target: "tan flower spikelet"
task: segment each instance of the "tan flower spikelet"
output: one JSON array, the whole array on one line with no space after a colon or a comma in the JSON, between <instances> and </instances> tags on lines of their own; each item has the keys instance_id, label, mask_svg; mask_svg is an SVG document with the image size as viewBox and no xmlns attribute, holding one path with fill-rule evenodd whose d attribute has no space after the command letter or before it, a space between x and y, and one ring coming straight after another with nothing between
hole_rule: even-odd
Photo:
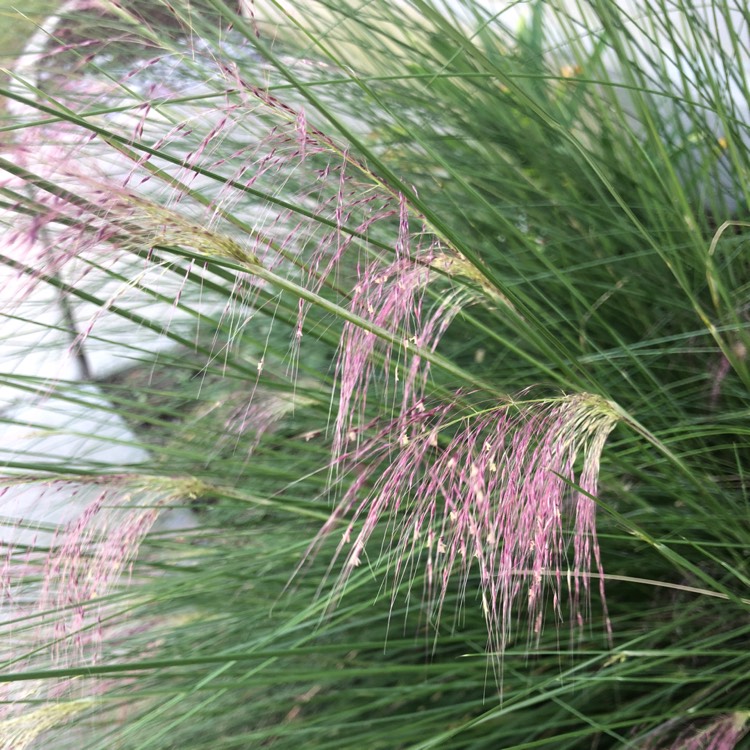
<instances>
[{"instance_id":1,"label":"tan flower spikelet","mask_svg":"<svg viewBox=\"0 0 750 750\"><path fill-rule=\"evenodd\" d=\"M74 717L92 706L94 702L89 700L70 701L50 703L27 713L0 721L0 750L25 750L43 733L67 723Z\"/></svg>"},{"instance_id":2,"label":"tan flower spikelet","mask_svg":"<svg viewBox=\"0 0 750 750\"><path fill-rule=\"evenodd\" d=\"M487 297L517 313L511 301L494 286L488 282L487 278L471 263L462 255L454 251L450 253L437 253L430 263L431 267L451 277L463 277L477 285Z\"/></svg>"},{"instance_id":3,"label":"tan flower spikelet","mask_svg":"<svg viewBox=\"0 0 750 750\"><path fill-rule=\"evenodd\" d=\"M134 234L134 239L140 239L150 246L172 246L192 249L206 256L224 258L236 261L244 266L261 266L260 261L257 256L243 248L240 244L230 237L210 230L199 224L191 221L175 211L139 198L132 197L124 204L128 213L127 230Z\"/></svg>"}]
</instances>

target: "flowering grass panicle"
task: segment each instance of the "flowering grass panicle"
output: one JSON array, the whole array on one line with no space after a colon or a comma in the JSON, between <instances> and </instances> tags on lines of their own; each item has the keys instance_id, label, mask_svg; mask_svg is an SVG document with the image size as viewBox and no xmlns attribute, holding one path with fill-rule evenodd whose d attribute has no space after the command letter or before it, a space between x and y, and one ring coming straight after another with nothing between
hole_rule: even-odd
<instances>
[{"instance_id":1,"label":"flowering grass panicle","mask_svg":"<svg viewBox=\"0 0 750 750\"><path fill-rule=\"evenodd\" d=\"M596 497L600 457L606 438L618 421L612 405L600 397L584 394L535 401L521 399L490 408L468 411L460 393L454 404L431 407L422 402L379 428L372 438L362 441L341 459L354 478L322 534L331 534L341 517L349 519L335 554L345 556L338 591L362 562L369 539L381 524L394 553L394 589L421 564L426 570L426 599L438 617L452 585L465 595L473 573L477 576L491 647L502 653L511 639L518 603L523 598L533 639L541 634L545 592L550 592L555 613L562 617L563 580L572 585L571 604L580 625L589 590L588 579L593 566L598 576L603 574L595 527ZM573 560L568 562L568 547L573 547Z\"/></svg>"},{"instance_id":2,"label":"flowering grass panicle","mask_svg":"<svg viewBox=\"0 0 750 750\"><path fill-rule=\"evenodd\" d=\"M337 365L339 400L333 447L334 458L347 452L352 439L356 440L358 426L366 422L368 395L371 388L381 389L378 396L382 403L393 403L394 411L407 415L410 404L421 402L430 366L416 350L431 352L435 350L443 333L460 309L463 293L459 290L449 291L439 301L426 295L431 276L430 263L434 256L431 250L411 258L407 254L390 264L372 263L363 269L348 307L364 320L381 330L397 332L400 341L382 341L372 329L355 324L347 324L342 334ZM395 366L393 389L388 392L388 380L392 362ZM381 371L385 377L382 383L377 379Z\"/></svg>"},{"instance_id":3,"label":"flowering grass panicle","mask_svg":"<svg viewBox=\"0 0 750 750\"><path fill-rule=\"evenodd\" d=\"M34 708L21 715L0 720L0 750L22 750L33 745L37 739L51 731L60 732L63 725L73 722L81 713L91 710L95 705L95 699L67 700L52 702L39 708Z\"/></svg>"},{"instance_id":4,"label":"flowering grass panicle","mask_svg":"<svg viewBox=\"0 0 750 750\"><path fill-rule=\"evenodd\" d=\"M143 620L122 619L117 598L128 586L131 567L147 534L158 524L169 529L171 508L200 492L200 484L190 480L172 480L132 475L103 477L81 476L44 480L6 479L0 498L4 513L17 508L19 492L33 495L42 515L47 504L49 509L38 530L24 528L28 523L21 519L16 530L10 525L3 526L0 546L6 559L0 609L0 622L3 639L0 657L6 665L38 673L50 672L48 676L29 677L18 683L9 680L0 686L0 749L13 750L26 747L47 731L64 732L62 726L79 713L91 709L111 685L103 679L89 685L65 671L90 668L100 663L101 657L143 629ZM45 493L64 505L62 512L67 521L55 525L52 515L55 507ZM186 516L183 510L176 525L183 528Z\"/></svg>"},{"instance_id":5,"label":"flowering grass panicle","mask_svg":"<svg viewBox=\"0 0 750 750\"><path fill-rule=\"evenodd\" d=\"M750 716L749 712L737 712L732 714L719 717L707 726L699 730L688 730L683 732L670 744L664 744L658 740L648 744L647 749L659 748L659 750L733 750L738 747L738 743L748 734Z\"/></svg>"},{"instance_id":6,"label":"flowering grass panicle","mask_svg":"<svg viewBox=\"0 0 750 750\"><path fill-rule=\"evenodd\" d=\"M33 660L36 647L51 643L42 656L56 666L96 663L99 657L103 615L107 608L107 597L116 587L137 553L142 541L163 513L176 503L195 496L200 486L192 480L171 480L130 475L95 477L82 476L47 480L5 480L8 485L0 497L9 510L18 504L17 492L36 492L39 506L52 502L45 498L44 491L65 503L64 514L68 520L55 525L50 508L49 520L39 522L39 531L26 530L19 521L21 537L11 525L4 526L2 544L9 560L4 604L16 612L40 618L38 626L19 634ZM13 652L19 657L19 643L11 637L9 659ZM51 612L58 613L52 619L46 615Z\"/></svg>"}]
</instances>

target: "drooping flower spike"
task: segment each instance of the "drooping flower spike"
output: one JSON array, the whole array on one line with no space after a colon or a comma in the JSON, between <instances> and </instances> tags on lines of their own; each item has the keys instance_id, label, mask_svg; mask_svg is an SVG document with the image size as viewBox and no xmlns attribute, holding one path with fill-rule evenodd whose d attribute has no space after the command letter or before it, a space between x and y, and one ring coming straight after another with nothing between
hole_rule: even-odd
<instances>
[{"instance_id":1,"label":"drooping flower spike","mask_svg":"<svg viewBox=\"0 0 750 750\"><path fill-rule=\"evenodd\" d=\"M518 605L525 603L533 638L542 631L545 593L551 595L553 611L561 618L564 581L570 589L571 608L580 624L590 593L588 582L593 567L601 578L602 570L595 526L597 484L601 451L618 418L613 405L598 396L581 394L550 399L510 401L484 410L467 413L460 396L452 403L428 406L421 402L381 427L342 457L342 463L355 477L321 535L331 534L343 517L347 522L335 554L344 558L337 593L364 558L366 548L377 527L384 526L394 555L393 574L396 588L420 566L425 571L425 598L438 618L451 588L465 595L471 573L478 575L482 607L488 626L490 647L501 653L508 644Z\"/></svg>"}]
</instances>

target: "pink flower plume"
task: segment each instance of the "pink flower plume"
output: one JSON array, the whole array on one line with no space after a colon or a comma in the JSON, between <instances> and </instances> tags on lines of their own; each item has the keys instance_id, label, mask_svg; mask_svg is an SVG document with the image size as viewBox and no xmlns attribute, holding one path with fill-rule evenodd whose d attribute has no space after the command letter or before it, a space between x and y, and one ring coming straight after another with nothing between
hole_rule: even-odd
<instances>
[{"instance_id":1,"label":"pink flower plume","mask_svg":"<svg viewBox=\"0 0 750 750\"><path fill-rule=\"evenodd\" d=\"M595 527L595 502L600 456L606 439L618 420L610 404L599 397L585 394L535 401L510 402L469 413L457 402L428 407L421 400L342 457L341 463L356 477L322 533L329 534L342 517L348 521L335 555L345 559L337 587L339 592L355 568L362 562L369 540L378 526L385 525L395 561L393 571L396 586L413 574L417 563L425 570L425 598L439 616L452 586L464 594L471 574L477 573L491 647L501 653L508 643L519 600L525 604L533 638L541 633L545 596L550 596L554 612L561 618L563 580L568 580L572 607L579 622L589 593L588 579L593 566L602 574ZM572 544L572 564L566 559Z\"/></svg>"}]
</instances>

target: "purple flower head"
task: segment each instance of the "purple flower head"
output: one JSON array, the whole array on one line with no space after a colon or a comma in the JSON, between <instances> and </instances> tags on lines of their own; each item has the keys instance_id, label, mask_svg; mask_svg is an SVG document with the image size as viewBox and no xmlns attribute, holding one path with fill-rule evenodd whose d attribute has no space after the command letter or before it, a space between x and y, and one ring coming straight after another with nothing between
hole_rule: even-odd
<instances>
[{"instance_id":1,"label":"purple flower head","mask_svg":"<svg viewBox=\"0 0 750 750\"><path fill-rule=\"evenodd\" d=\"M333 453L335 458L346 454L356 439L359 425L365 423L369 391L381 369L385 377L383 402L395 400L393 409L406 417L412 404L422 402L431 364L419 355L419 350L434 352L447 328L468 299L466 290L459 288L445 292L437 299L427 296L427 289L436 268L443 270L446 255L431 247L410 258L403 249L406 243L402 243L400 255L390 264L375 262L364 268L355 287L350 304L351 311L381 329L397 333L401 340L399 345L378 338L374 333L359 325L346 324L341 338L337 368L339 384L339 405L334 438ZM391 362L397 363L393 385L389 381L389 369ZM382 363L376 362L378 353L382 358ZM394 428L400 433L403 426ZM401 235L406 234L402 226Z\"/></svg>"},{"instance_id":2,"label":"purple flower head","mask_svg":"<svg viewBox=\"0 0 750 750\"><path fill-rule=\"evenodd\" d=\"M700 730L692 729L682 733L669 745L658 741L647 744L647 750L653 750L657 747L661 750L734 750L742 738L746 736L749 730L750 712L737 712L736 713L719 717L709 725Z\"/></svg>"},{"instance_id":3,"label":"purple flower head","mask_svg":"<svg viewBox=\"0 0 750 750\"><path fill-rule=\"evenodd\" d=\"M592 566L602 575L595 525L595 500L600 456L606 439L618 420L612 404L597 396L582 394L546 400L519 400L468 413L460 401L431 407L420 401L349 451L341 461L356 477L321 534L326 536L345 517L347 522L335 555L343 557L343 568L336 588L339 592L355 568L361 563L369 540L378 525L386 527L395 560L393 571L396 586L410 577L420 564L425 574L425 598L439 617L451 588L464 595L471 574L477 574L491 647L501 653L508 643L519 603L526 607L533 638L540 635L545 598L550 597L554 612L561 618L563 585L567 581L572 607L580 623L590 593L588 583Z\"/></svg>"},{"instance_id":4,"label":"purple flower head","mask_svg":"<svg viewBox=\"0 0 750 750\"><path fill-rule=\"evenodd\" d=\"M45 525L37 540L28 541L21 528L14 543L12 527L4 527L1 545L4 557L2 595L3 616L3 660L28 671L92 665L98 662L105 642L110 646L134 623L118 619L117 604L108 598L129 576L130 568L143 540L162 512L202 491L202 484L190 479L163 479L125 475L102 478L83 476L63 481L6 480L7 488L0 499L11 505L19 501L18 493L47 491L64 495L66 523ZM4 739L17 730L19 738L35 739L34 726L42 731L82 710L105 685L85 685L75 678L33 679L19 684L7 683L0 692L0 737ZM28 710L28 700L40 707L38 715ZM51 707L60 704L59 712Z\"/></svg>"}]
</instances>

